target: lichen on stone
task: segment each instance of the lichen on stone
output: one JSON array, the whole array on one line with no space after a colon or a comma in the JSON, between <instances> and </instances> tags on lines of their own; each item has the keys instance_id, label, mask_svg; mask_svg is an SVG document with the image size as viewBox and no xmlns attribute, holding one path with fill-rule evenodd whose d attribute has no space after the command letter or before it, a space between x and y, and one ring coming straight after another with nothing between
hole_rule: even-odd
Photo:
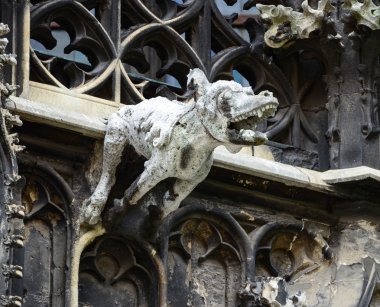
<instances>
[{"instance_id":1,"label":"lichen on stone","mask_svg":"<svg viewBox=\"0 0 380 307\"><path fill-rule=\"evenodd\" d=\"M257 4L257 8L260 10L262 19L269 24L269 26L264 36L265 43L272 48L280 48L298 39L306 39L310 37L312 33L322 29L323 23L328 14L336 9L331 4L330 0L319 0L317 9L314 9L309 5L308 0L306 0L301 4L303 11L301 12L296 11L292 8L281 5L267 5Z\"/></svg>"}]
</instances>

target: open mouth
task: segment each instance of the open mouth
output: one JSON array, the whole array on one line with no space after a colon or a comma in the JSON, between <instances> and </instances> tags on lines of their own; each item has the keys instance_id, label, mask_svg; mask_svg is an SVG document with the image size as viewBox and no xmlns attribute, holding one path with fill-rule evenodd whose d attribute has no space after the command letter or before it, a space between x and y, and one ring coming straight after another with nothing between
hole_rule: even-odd
<instances>
[{"instance_id":1,"label":"open mouth","mask_svg":"<svg viewBox=\"0 0 380 307\"><path fill-rule=\"evenodd\" d=\"M248 112L239 115L233 118L229 121L228 128L230 130L237 130L237 132L244 130L255 130L258 124L259 123L265 121L269 117L273 115L277 108L278 104L277 102L269 102L258 107Z\"/></svg>"}]
</instances>

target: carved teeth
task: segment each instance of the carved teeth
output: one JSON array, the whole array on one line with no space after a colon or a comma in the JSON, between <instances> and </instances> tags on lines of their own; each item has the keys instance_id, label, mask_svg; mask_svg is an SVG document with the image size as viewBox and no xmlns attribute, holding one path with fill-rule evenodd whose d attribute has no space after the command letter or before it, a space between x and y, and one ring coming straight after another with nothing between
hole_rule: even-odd
<instances>
[{"instance_id":1,"label":"carved teeth","mask_svg":"<svg viewBox=\"0 0 380 307\"><path fill-rule=\"evenodd\" d=\"M268 103L268 104L262 106L258 108L246 113L236 117L230 120L230 122L238 122L254 116L257 117L262 117L263 115L268 116L270 116L270 114L274 113L276 108L276 104L272 103Z\"/></svg>"}]
</instances>

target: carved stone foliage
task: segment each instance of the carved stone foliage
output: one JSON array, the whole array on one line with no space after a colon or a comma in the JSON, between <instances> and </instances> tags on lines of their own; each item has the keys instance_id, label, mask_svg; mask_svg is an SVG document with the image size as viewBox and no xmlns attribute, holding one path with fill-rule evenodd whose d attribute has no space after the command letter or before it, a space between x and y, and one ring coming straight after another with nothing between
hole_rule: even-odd
<instances>
[{"instance_id":1,"label":"carved stone foliage","mask_svg":"<svg viewBox=\"0 0 380 307\"><path fill-rule=\"evenodd\" d=\"M18 145L18 139L17 134L11 134L10 132L14 125L20 126L22 124L18 116L14 116L7 110L3 108L6 100L17 87L6 83L4 79L4 69L16 63L15 55L6 53L6 49L8 42L8 38L0 38L0 140L0 164L1 168L0 183L0 228L2 247L0 250L0 260L2 271L0 278L0 298L2 306L21 306L22 302L21 293L14 285L17 281L23 277L23 271L22 262L13 257L23 246L23 237L22 233L24 225L22 219L25 213L19 198L19 189L21 185L16 156L16 152L22 150L23 147ZM7 25L0 23L0 36L7 34L10 30Z\"/></svg>"},{"instance_id":2,"label":"carved stone foliage","mask_svg":"<svg viewBox=\"0 0 380 307\"><path fill-rule=\"evenodd\" d=\"M3 79L3 69L7 66L12 65L16 65L17 62L14 54L9 54L5 52L8 42L8 38L0 38L0 100L1 104L0 109L0 123L1 135L2 153L1 158L3 165L3 169L7 170L7 180L9 185L12 181L14 183L18 180L16 156L16 152L21 151L23 147L17 145L18 141L17 134L11 134L9 130L15 126L21 126L22 124L18 116L12 115L8 110L4 109L5 101L17 88L17 86L6 83ZM8 26L0 22L0 36L7 34L10 30Z\"/></svg>"},{"instance_id":3,"label":"carved stone foliage","mask_svg":"<svg viewBox=\"0 0 380 307\"><path fill-rule=\"evenodd\" d=\"M72 192L62 178L51 168L43 165L37 166L23 165L22 173L26 180L22 195L23 203L26 209L25 218L25 229L23 235L24 249L15 255L24 265L24 279L18 286L24 289L23 296L24 306L39 306L43 305L56 306L66 306L66 284L70 269L69 264L71 244L71 228L68 226L71 220L69 206L73 197Z\"/></svg>"},{"instance_id":4,"label":"carved stone foliage","mask_svg":"<svg viewBox=\"0 0 380 307\"><path fill-rule=\"evenodd\" d=\"M296 39L309 39L313 32L322 30L323 24L334 9L330 0L323 0L318 2L317 10L312 8L307 1L302 2L302 13L297 11L290 7L285 7L282 5L266 5L258 4L257 7L260 10L262 19L270 24L269 29L265 32L264 39L267 45L273 48L279 48Z\"/></svg>"}]
</instances>

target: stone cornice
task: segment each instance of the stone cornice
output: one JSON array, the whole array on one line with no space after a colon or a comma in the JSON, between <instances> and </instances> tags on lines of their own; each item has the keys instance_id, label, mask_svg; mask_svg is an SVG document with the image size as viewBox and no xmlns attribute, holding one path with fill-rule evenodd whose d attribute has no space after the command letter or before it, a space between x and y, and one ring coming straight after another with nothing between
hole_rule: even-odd
<instances>
[{"instance_id":1,"label":"stone cornice","mask_svg":"<svg viewBox=\"0 0 380 307\"><path fill-rule=\"evenodd\" d=\"M362 199L363 191L359 193L341 183L357 183L364 182L369 179L373 182L380 182L380 171L367 167L360 167L320 172L264 159L243 154L232 154L223 148L217 148L214 153L214 166L273 181L300 188L307 189L326 194L338 196L350 199ZM23 119L66 129L72 131L78 132L96 139L103 139L106 127L105 120L110 114L119 108L115 105L105 105L100 102L89 101L84 94L77 97L71 97L52 90L49 95L45 95L51 102L57 99L68 102L60 107L52 103L40 102L12 96L7 100L7 107L11 110L20 115ZM72 108L74 99L77 106ZM78 111L78 102L81 106Z\"/></svg>"}]
</instances>

